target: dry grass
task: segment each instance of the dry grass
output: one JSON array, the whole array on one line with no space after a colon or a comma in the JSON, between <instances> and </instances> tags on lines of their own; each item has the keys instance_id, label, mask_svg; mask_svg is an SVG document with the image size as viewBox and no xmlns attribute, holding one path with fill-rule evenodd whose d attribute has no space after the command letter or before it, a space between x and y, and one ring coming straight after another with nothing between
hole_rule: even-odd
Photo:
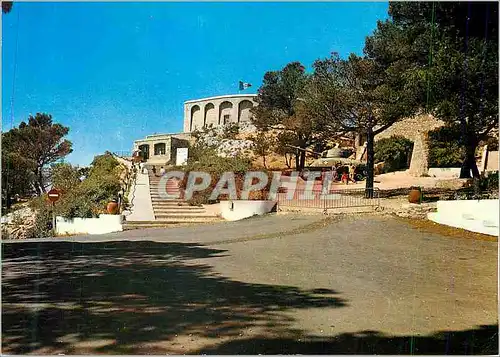
<instances>
[{"instance_id":1,"label":"dry grass","mask_svg":"<svg viewBox=\"0 0 500 357\"><path fill-rule=\"evenodd\" d=\"M418 219L414 219L398 217L397 219L401 220L412 226L414 228L420 231L437 234L448 237L455 238L471 239L498 242L498 237L483 234L472 232L466 230L448 226L439 224L428 220Z\"/></svg>"}]
</instances>

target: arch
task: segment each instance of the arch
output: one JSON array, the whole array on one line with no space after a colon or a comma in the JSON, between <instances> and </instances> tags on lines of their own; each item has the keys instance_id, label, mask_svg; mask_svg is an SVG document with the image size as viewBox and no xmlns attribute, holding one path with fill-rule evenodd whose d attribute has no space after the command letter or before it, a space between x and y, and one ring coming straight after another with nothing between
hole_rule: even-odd
<instances>
[{"instance_id":1,"label":"arch","mask_svg":"<svg viewBox=\"0 0 500 357\"><path fill-rule=\"evenodd\" d=\"M164 143L157 143L155 144L154 145L154 155L165 155L166 153L166 144Z\"/></svg>"},{"instance_id":2,"label":"arch","mask_svg":"<svg viewBox=\"0 0 500 357\"><path fill-rule=\"evenodd\" d=\"M203 120L201 110L199 105L194 105L191 109L191 123L190 127L191 131L198 129L201 129L203 126Z\"/></svg>"},{"instance_id":3,"label":"arch","mask_svg":"<svg viewBox=\"0 0 500 357\"><path fill-rule=\"evenodd\" d=\"M251 121L251 117L252 115L250 111L253 107L253 103L251 101L247 100L243 100L239 103L238 108L238 122L247 122Z\"/></svg>"},{"instance_id":4,"label":"arch","mask_svg":"<svg viewBox=\"0 0 500 357\"><path fill-rule=\"evenodd\" d=\"M141 144L143 145L139 145L140 155L143 159L143 160L147 161L149 158L149 144Z\"/></svg>"},{"instance_id":5,"label":"arch","mask_svg":"<svg viewBox=\"0 0 500 357\"><path fill-rule=\"evenodd\" d=\"M225 101L220 104L219 109L219 125L222 125L235 121L234 118L231 118L231 114L233 106L233 105L230 101Z\"/></svg>"},{"instance_id":6,"label":"arch","mask_svg":"<svg viewBox=\"0 0 500 357\"><path fill-rule=\"evenodd\" d=\"M205 126L211 126L209 125L216 126L217 124L217 116L214 104L213 103L209 103L205 105L205 121L204 119Z\"/></svg>"}]
</instances>

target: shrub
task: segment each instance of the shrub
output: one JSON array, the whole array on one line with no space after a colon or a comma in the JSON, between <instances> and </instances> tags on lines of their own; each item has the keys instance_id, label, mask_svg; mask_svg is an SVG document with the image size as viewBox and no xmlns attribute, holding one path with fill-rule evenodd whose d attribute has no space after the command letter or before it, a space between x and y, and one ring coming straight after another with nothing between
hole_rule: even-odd
<instances>
[{"instance_id":1,"label":"shrub","mask_svg":"<svg viewBox=\"0 0 500 357\"><path fill-rule=\"evenodd\" d=\"M209 203L209 198L218 181L224 172L233 172L237 175L245 172L249 170L251 165L250 160L246 158L236 157L224 158L217 156L213 150L207 150L207 151L200 153L196 161L189 159L187 165L183 168L186 173L185 178L180 182L180 187L184 189L186 188L188 178L191 171L195 171L206 172L210 174L212 179L210 186L205 190L193 193L193 197L188 202L194 205L197 205Z\"/></svg>"},{"instance_id":2,"label":"shrub","mask_svg":"<svg viewBox=\"0 0 500 357\"><path fill-rule=\"evenodd\" d=\"M451 167L461 167L464 157L464 152L463 148L460 144L460 133L459 128L445 126L429 132L428 138L429 150L428 163L429 167L440 167L444 168Z\"/></svg>"},{"instance_id":3,"label":"shrub","mask_svg":"<svg viewBox=\"0 0 500 357\"><path fill-rule=\"evenodd\" d=\"M34 225L28 229L26 233L26 237L33 238L38 238L51 237L53 232L52 231L52 212L51 208L47 208L36 211L35 221Z\"/></svg>"},{"instance_id":4,"label":"shrub","mask_svg":"<svg viewBox=\"0 0 500 357\"><path fill-rule=\"evenodd\" d=\"M408 168L413 148L413 142L401 136L391 136L393 137L381 139L375 143L375 163L380 163L384 161L383 172L390 172Z\"/></svg>"},{"instance_id":5,"label":"shrub","mask_svg":"<svg viewBox=\"0 0 500 357\"><path fill-rule=\"evenodd\" d=\"M205 190L193 193L193 197L188 202L193 205L198 205L210 203L209 197L222 176L224 172L233 172L235 175L235 181L238 198L240 197L244 182L245 174L251 170L251 159L242 157L233 157L225 158L217 156L213 151L207 151L196 161L188 161L187 165L183 168L186 174L180 184L181 189L186 188L188 178L191 171L195 171L206 172L210 174L212 180L208 188ZM248 199L262 199L263 196L267 197L267 193L251 192ZM267 187L261 191L267 192L271 184L272 172L266 172L269 178ZM220 195L218 199L227 199L226 195Z\"/></svg>"},{"instance_id":6,"label":"shrub","mask_svg":"<svg viewBox=\"0 0 500 357\"><path fill-rule=\"evenodd\" d=\"M103 155L96 156L86 178L82 182L73 180L76 174L70 166L60 166L56 168L56 182L63 186L64 191L60 199L55 206L55 211L57 215L67 218L75 218L73 217L88 218L97 217L100 213L105 213L106 205L111 199L116 199L121 188L120 179L120 174L122 169L117 160L116 161L111 154L107 153ZM30 206L44 214L44 212L51 209L46 200L46 195L32 201Z\"/></svg>"},{"instance_id":7,"label":"shrub","mask_svg":"<svg viewBox=\"0 0 500 357\"><path fill-rule=\"evenodd\" d=\"M65 163L59 163L52 166L51 171L51 180L52 186L62 191L62 192L66 192L77 186L80 182L80 171L77 167L73 167L71 164Z\"/></svg>"},{"instance_id":8,"label":"shrub","mask_svg":"<svg viewBox=\"0 0 500 357\"><path fill-rule=\"evenodd\" d=\"M482 177L479 182L479 186L482 192L483 191L497 191L499 187L498 185L499 175L498 171L494 172L492 172L487 175L489 176Z\"/></svg>"}]
</instances>

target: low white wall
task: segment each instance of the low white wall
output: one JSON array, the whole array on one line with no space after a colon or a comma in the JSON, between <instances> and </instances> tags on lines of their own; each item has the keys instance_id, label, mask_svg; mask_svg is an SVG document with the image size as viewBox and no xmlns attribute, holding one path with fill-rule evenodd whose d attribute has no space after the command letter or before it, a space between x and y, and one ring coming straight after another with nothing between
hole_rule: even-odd
<instances>
[{"instance_id":1,"label":"low white wall","mask_svg":"<svg viewBox=\"0 0 500 357\"><path fill-rule=\"evenodd\" d=\"M102 214L97 218L79 218L67 219L60 216L56 217L56 232L58 235L73 234L102 234L121 231L123 230L122 226L123 216L119 215Z\"/></svg>"},{"instance_id":2,"label":"low white wall","mask_svg":"<svg viewBox=\"0 0 500 357\"><path fill-rule=\"evenodd\" d=\"M262 215L271 212L277 203L276 201L262 200L237 200L233 201L221 201L220 204L221 216L225 219L229 221L234 221L239 220L257 215Z\"/></svg>"},{"instance_id":3,"label":"low white wall","mask_svg":"<svg viewBox=\"0 0 500 357\"><path fill-rule=\"evenodd\" d=\"M491 199L487 200L463 200L437 201L437 212L428 214L428 218L434 222L479 233L498 236L499 232L499 200Z\"/></svg>"},{"instance_id":4,"label":"low white wall","mask_svg":"<svg viewBox=\"0 0 500 357\"><path fill-rule=\"evenodd\" d=\"M441 178L459 178L460 174L460 168L429 168L428 171L428 175L432 177Z\"/></svg>"}]
</instances>

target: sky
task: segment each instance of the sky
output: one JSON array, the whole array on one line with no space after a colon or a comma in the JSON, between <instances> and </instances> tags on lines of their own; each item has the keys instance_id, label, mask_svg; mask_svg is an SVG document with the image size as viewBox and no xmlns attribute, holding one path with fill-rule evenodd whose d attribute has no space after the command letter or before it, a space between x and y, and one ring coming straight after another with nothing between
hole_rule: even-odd
<instances>
[{"instance_id":1,"label":"sky","mask_svg":"<svg viewBox=\"0 0 500 357\"><path fill-rule=\"evenodd\" d=\"M15 3L11 12L2 16L2 130L7 131L38 112L50 113L55 121L71 128L68 138L73 144L73 152L65 160L77 165L89 165L95 155L107 151L131 151L134 141L150 134L183 132L183 101L206 97L238 93L239 80L253 84L243 93L256 93L266 71L282 69L288 62L299 61L309 69L315 59L328 57L332 51L346 57L351 51L361 55L365 38L375 29L377 21L387 18L388 2L272 3L117 3Z\"/></svg>"}]
</instances>

